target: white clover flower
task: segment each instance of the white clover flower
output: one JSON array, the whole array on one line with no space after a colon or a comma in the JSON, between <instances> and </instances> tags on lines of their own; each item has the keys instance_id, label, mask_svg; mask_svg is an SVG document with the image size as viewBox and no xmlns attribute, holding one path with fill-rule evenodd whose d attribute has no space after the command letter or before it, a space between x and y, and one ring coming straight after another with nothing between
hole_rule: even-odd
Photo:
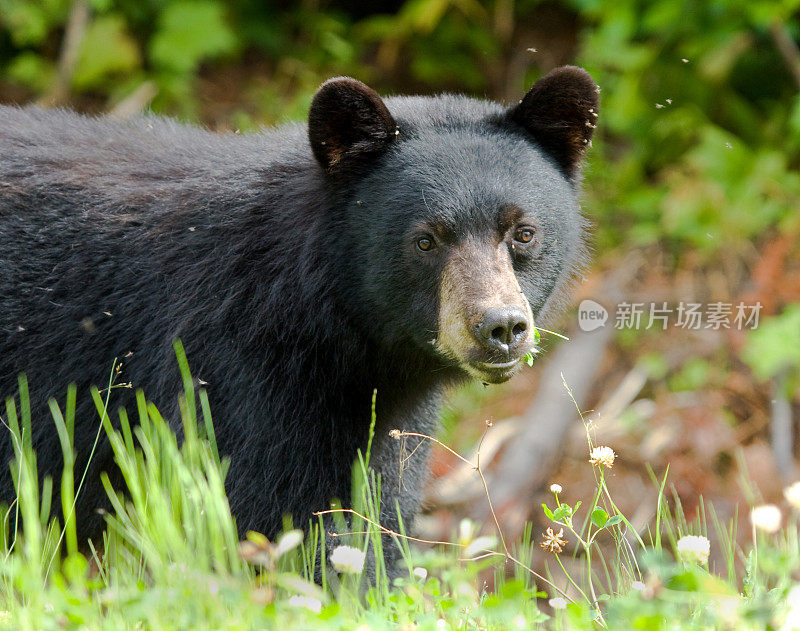
<instances>
[{"instance_id":1,"label":"white clover flower","mask_svg":"<svg viewBox=\"0 0 800 631\"><path fill-rule=\"evenodd\" d=\"M416 579L423 581L426 579L428 574L426 569L423 567L417 567L413 569L413 574Z\"/></svg>"},{"instance_id":2,"label":"white clover flower","mask_svg":"<svg viewBox=\"0 0 800 631\"><path fill-rule=\"evenodd\" d=\"M555 494L560 493L564 490L563 489L562 486L556 483L550 485L550 491Z\"/></svg>"},{"instance_id":3,"label":"white clover flower","mask_svg":"<svg viewBox=\"0 0 800 631\"><path fill-rule=\"evenodd\" d=\"M631 584L631 588L637 591L644 592L646 589L646 585L641 581L633 581Z\"/></svg>"},{"instance_id":4,"label":"white clover flower","mask_svg":"<svg viewBox=\"0 0 800 631\"><path fill-rule=\"evenodd\" d=\"M596 466L603 466L609 468L612 468L616 455L612 448L605 446L599 446L592 449L590 453L590 463Z\"/></svg>"},{"instance_id":5,"label":"white clover flower","mask_svg":"<svg viewBox=\"0 0 800 631\"><path fill-rule=\"evenodd\" d=\"M783 491L784 496L789 505L797 511L800 511L800 480L787 487Z\"/></svg>"},{"instance_id":6,"label":"white clover flower","mask_svg":"<svg viewBox=\"0 0 800 631\"><path fill-rule=\"evenodd\" d=\"M681 538L677 543L677 549L679 557L684 561L703 564L707 563L710 551L710 542L705 536L698 536L688 535Z\"/></svg>"},{"instance_id":7,"label":"white clover flower","mask_svg":"<svg viewBox=\"0 0 800 631\"><path fill-rule=\"evenodd\" d=\"M336 548L331 552L330 561L333 567L337 572L342 573L357 574L362 572L365 560L365 553L357 548L342 545Z\"/></svg>"},{"instance_id":8,"label":"white clover flower","mask_svg":"<svg viewBox=\"0 0 800 631\"><path fill-rule=\"evenodd\" d=\"M750 511L750 519L752 524L758 529L771 534L777 532L781 527L782 514L778 506L771 504L765 504L754 508Z\"/></svg>"},{"instance_id":9,"label":"white clover flower","mask_svg":"<svg viewBox=\"0 0 800 631\"><path fill-rule=\"evenodd\" d=\"M554 609L562 610L567 608L567 602L564 598L560 597L557 597L549 599L548 604Z\"/></svg>"},{"instance_id":10,"label":"white clover flower","mask_svg":"<svg viewBox=\"0 0 800 631\"><path fill-rule=\"evenodd\" d=\"M310 596L297 594L299 595L294 595L289 598L289 604L295 607L305 608L315 613L320 613L323 604L317 599Z\"/></svg>"}]
</instances>

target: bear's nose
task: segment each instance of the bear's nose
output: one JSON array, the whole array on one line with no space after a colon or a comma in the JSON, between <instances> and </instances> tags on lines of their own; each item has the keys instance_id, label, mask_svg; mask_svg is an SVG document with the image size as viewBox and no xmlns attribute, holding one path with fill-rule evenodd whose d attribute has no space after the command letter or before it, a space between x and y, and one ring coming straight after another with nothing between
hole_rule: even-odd
<instances>
[{"instance_id":1,"label":"bear's nose","mask_svg":"<svg viewBox=\"0 0 800 631\"><path fill-rule=\"evenodd\" d=\"M480 321L476 326L477 337L484 347L491 351L500 351L505 354L512 355L526 339L528 335L529 324L527 315L520 307L496 307L487 310Z\"/></svg>"}]
</instances>

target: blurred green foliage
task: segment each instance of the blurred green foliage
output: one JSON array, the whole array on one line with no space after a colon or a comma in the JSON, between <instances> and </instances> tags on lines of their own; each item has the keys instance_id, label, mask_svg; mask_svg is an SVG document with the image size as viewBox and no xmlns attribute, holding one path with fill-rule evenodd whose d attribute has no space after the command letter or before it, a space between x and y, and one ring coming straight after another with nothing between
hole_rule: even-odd
<instances>
[{"instance_id":1,"label":"blurred green foliage","mask_svg":"<svg viewBox=\"0 0 800 631\"><path fill-rule=\"evenodd\" d=\"M794 304L787 307L783 313L765 321L759 328L749 331L746 345L743 352L743 358L750 366L758 379L765 380L776 377L785 377L787 397L800 388L800 304Z\"/></svg>"},{"instance_id":2,"label":"blurred green foliage","mask_svg":"<svg viewBox=\"0 0 800 631\"><path fill-rule=\"evenodd\" d=\"M663 0L651 2L579 2L583 15L593 26L584 30L582 55L604 89L603 112L605 139L589 173L593 190L602 191L603 217L612 219L618 234L606 235L614 245L626 237L643 244L662 239L680 246L689 245L703 252L713 252L722 246L742 248L768 227L795 220L800 200L800 176L795 172L800 146L800 100L797 86L775 42L774 29L795 40L798 34L797 1L769 2Z\"/></svg>"}]
</instances>

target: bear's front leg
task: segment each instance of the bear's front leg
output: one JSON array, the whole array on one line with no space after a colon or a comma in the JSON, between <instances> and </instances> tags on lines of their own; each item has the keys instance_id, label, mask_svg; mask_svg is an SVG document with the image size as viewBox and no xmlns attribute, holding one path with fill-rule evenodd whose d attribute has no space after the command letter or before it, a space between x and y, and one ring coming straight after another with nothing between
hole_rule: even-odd
<instances>
[{"instance_id":1,"label":"bear's front leg","mask_svg":"<svg viewBox=\"0 0 800 631\"><path fill-rule=\"evenodd\" d=\"M417 418L400 426L389 427L381 423L376 430L370 466L380 475L381 487L380 524L384 530L383 551L389 577L400 575L405 571L400 562L400 537L412 534L414 520L419 510L423 495L424 486L428 478L428 464L431 443L430 439L408 433L431 436L435 429L434 419Z\"/></svg>"}]
</instances>

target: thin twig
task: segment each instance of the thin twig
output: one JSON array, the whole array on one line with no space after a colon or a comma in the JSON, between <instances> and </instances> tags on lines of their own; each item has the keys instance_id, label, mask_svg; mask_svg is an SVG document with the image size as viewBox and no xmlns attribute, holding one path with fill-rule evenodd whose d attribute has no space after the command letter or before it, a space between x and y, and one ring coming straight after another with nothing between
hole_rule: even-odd
<instances>
[{"instance_id":1,"label":"thin twig","mask_svg":"<svg viewBox=\"0 0 800 631\"><path fill-rule=\"evenodd\" d=\"M492 426L491 421L487 421L486 427L480 438L476 455L476 464L472 463L440 441L430 436L421 433L401 431L398 437L415 436L430 440L441 446L474 469L478 474L482 483L486 497L489 509L506 556L510 557L511 555L507 545L497 516L493 506L486 479L480 466L480 448L487 433Z\"/></svg>"},{"instance_id":2,"label":"thin twig","mask_svg":"<svg viewBox=\"0 0 800 631\"><path fill-rule=\"evenodd\" d=\"M456 452L448 446L435 438L422 433L402 431L397 435L398 437L409 436L414 436L427 439L437 444L468 465L473 468L477 466Z\"/></svg>"},{"instance_id":3,"label":"thin twig","mask_svg":"<svg viewBox=\"0 0 800 631\"><path fill-rule=\"evenodd\" d=\"M442 545L463 548L467 545L446 541L428 540L406 535L390 529L369 518L353 509L341 508L339 509L330 509L313 512L314 516L318 516L336 513L346 513L354 515L362 519L368 523L379 529L382 533L412 541L433 545ZM547 584L564 597L573 602L575 601L563 590L543 576L538 573L520 561L510 554L486 550L483 557L492 555L503 557L529 572L531 575ZM334 537L339 536L339 533L327 533ZM347 533L350 534L370 534L368 533Z\"/></svg>"},{"instance_id":4,"label":"thin twig","mask_svg":"<svg viewBox=\"0 0 800 631\"><path fill-rule=\"evenodd\" d=\"M491 427L491 423L487 423L486 428L481 437L476 456L476 463L475 468L480 478L483 485L489 509L504 550L507 557L511 556L510 552L507 545L497 516L493 506L486 479L480 466L480 447L486 434Z\"/></svg>"}]
</instances>

